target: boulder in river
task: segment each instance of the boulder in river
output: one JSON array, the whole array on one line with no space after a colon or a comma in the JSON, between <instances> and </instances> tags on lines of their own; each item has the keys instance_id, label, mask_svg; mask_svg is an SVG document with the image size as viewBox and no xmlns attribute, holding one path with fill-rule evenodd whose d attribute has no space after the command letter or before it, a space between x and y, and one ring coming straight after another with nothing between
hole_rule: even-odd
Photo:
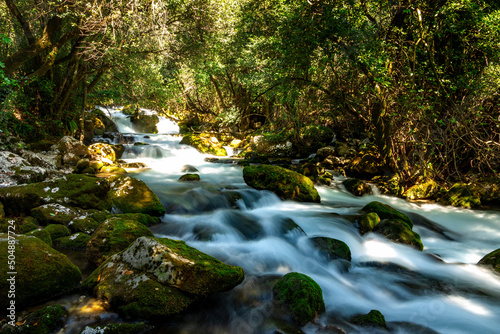
<instances>
[{"instance_id":1,"label":"boulder in river","mask_svg":"<svg viewBox=\"0 0 500 334\"><path fill-rule=\"evenodd\" d=\"M144 133L158 133L157 124L159 121L159 117L156 115L133 115L130 119L131 123L133 124L134 128L137 132Z\"/></svg>"},{"instance_id":2,"label":"boulder in river","mask_svg":"<svg viewBox=\"0 0 500 334\"><path fill-rule=\"evenodd\" d=\"M82 277L79 269L64 255L55 250L37 238L23 235L16 235L14 244L8 237L7 234L0 234L0 246L2 250L7 250L11 247L15 247L15 271L18 273L15 275L16 305L16 310L19 311L28 306L38 304L53 297L70 291L78 285ZM10 285L10 277L7 270L0 270L0 291L6 295ZM9 299L4 297L0 299L0 308L3 315L8 305ZM9 255L7 251L2 251L0 254L0 263L7 264Z\"/></svg>"},{"instance_id":3,"label":"boulder in river","mask_svg":"<svg viewBox=\"0 0 500 334\"><path fill-rule=\"evenodd\" d=\"M113 176L108 178L107 179L111 187L110 194L113 204L121 213L142 213L154 216L160 216L164 215L166 210L158 198L143 181L137 179L129 176Z\"/></svg>"},{"instance_id":4,"label":"boulder in river","mask_svg":"<svg viewBox=\"0 0 500 334\"><path fill-rule=\"evenodd\" d=\"M243 176L246 183L253 188L260 190L269 190L275 193L279 196L285 199L290 199L301 202L320 202L320 197L313 183L308 177L293 171L281 167L269 165L261 165L257 166L246 166L243 170Z\"/></svg>"},{"instance_id":5,"label":"boulder in river","mask_svg":"<svg viewBox=\"0 0 500 334\"><path fill-rule=\"evenodd\" d=\"M227 152L217 139L209 134L199 134L189 133L184 135L182 140L181 140L180 144L184 144L189 145L197 149L200 153L212 154L218 156L227 156Z\"/></svg>"},{"instance_id":6,"label":"boulder in river","mask_svg":"<svg viewBox=\"0 0 500 334\"><path fill-rule=\"evenodd\" d=\"M366 213L375 212L382 219L399 219L405 222L410 228L413 228L413 224L410 218L405 214L397 210L386 204L377 201L373 201L362 207L362 211Z\"/></svg>"},{"instance_id":7,"label":"boulder in river","mask_svg":"<svg viewBox=\"0 0 500 334\"><path fill-rule=\"evenodd\" d=\"M478 263L480 265L491 267L492 269L498 273L500 273L500 248L489 253L482 258Z\"/></svg>"},{"instance_id":8,"label":"boulder in river","mask_svg":"<svg viewBox=\"0 0 500 334\"><path fill-rule=\"evenodd\" d=\"M382 235L388 239L392 241L397 243L406 244L418 250L422 251L424 247L419 234L415 232L408 226L406 222L400 219L384 219L374 228L373 232Z\"/></svg>"},{"instance_id":9,"label":"boulder in river","mask_svg":"<svg viewBox=\"0 0 500 334\"><path fill-rule=\"evenodd\" d=\"M341 259L351 261L351 252L348 245L342 241L336 239L325 237L314 237L310 239L312 243L320 252L322 254L326 257L331 260Z\"/></svg>"},{"instance_id":10,"label":"boulder in river","mask_svg":"<svg viewBox=\"0 0 500 334\"><path fill-rule=\"evenodd\" d=\"M191 182L200 181L200 176L197 174L193 174L189 173L182 175L179 179L179 181L184 182Z\"/></svg>"},{"instance_id":11,"label":"boulder in river","mask_svg":"<svg viewBox=\"0 0 500 334\"><path fill-rule=\"evenodd\" d=\"M298 325L303 326L312 321L321 313L325 312L325 306L321 287L312 279L308 276L300 273L293 272L287 274L280 279L273 288L273 302L275 314L279 317L288 318Z\"/></svg>"},{"instance_id":12,"label":"boulder in river","mask_svg":"<svg viewBox=\"0 0 500 334\"><path fill-rule=\"evenodd\" d=\"M379 327L386 328L386 323L385 318L381 312L377 310L372 310L367 314L361 315L357 315L351 318L350 322L354 324L362 326L375 327Z\"/></svg>"},{"instance_id":13,"label":"boulder in river","mask_svg":"<svg viewBox=\"0 0 500 334\"><path fill-rule=\"evenodd\" d=\"M347 191L351 193L356 196L360 196L372 194L372 190L369 184L361 180L352 178L353 179L347 179L342 182Z\"/></svg>"},{"instance_id":14,"label":"boulder in river","mask_svg":"<svg viewBox=\"0 0 500 334\"><path fill-rule=\"evenodd\" d=\"M115 310L124 317L153 320L158 319L181 312L198 299L205 296L229 290L241 283L244 278L243 269L223 263L218 260L187 245L182 241L167 239L158 239L150 237L140 237L125 250L110 257L83 282L82 286L85 290L93 292L97 297L106 299Z\"/></svg>"},{"instance_id":15,"label":"boulder in river","mask_svg":"<svg viewBox=\"0 0 500 334\"><path fill-rule=\"evenodd\" d=\"M481 195L478 189L470 185L462 183L456 183L448 190L444 190L441 192L442 194L439 200L442 204L449 205L471 209L472 208L476 208L481 206Z\"/></svg>"},{"instance_id":16,"label":"boulder in river","mask_svg":"<svg viewBox=\"0 0 500 334\"><path fill-rule=\"evenodd\" d=\"M100 161L104 163L105 164L112 164L116 159L116 153L112 146L110 144L102 143L97 143L90 145L88 148L91 158L92 161Z\"/></svg>"},{"instance_id":17,"label":"boulder in river","mask_svg":"<svg viewBox=\"0 0 500 334\"><path fill-rule=\"evenodd\" d=\"M428 180L428 181L418 184L412 186L403 193L403 196L408 200L415 200L422 199L433 198L437 195L440 190L439 185L433 180Z\"/></svg>"}]
</instances>

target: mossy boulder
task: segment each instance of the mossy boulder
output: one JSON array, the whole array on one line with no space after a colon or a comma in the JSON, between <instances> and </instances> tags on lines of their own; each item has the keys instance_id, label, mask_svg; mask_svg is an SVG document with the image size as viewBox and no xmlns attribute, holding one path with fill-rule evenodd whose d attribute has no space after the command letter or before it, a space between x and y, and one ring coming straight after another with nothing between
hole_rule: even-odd
<instances>
[{"instance_id":1,"label":"mossy boulder","mask_svg":"<svg viewBox=\"0 0 500 334\"><path fill-rule=\"evenodd\" d=\"M70 236L71 232L66 226L58 224L51 224L47 226L43 229L46 231L50 234L52 240L54 240L63 237Z\"/></svg>"},{"instance_id":2,"label":"mossy boulder","mask_svg":"<svg viewBox=\"0 0 500 334\"><path fill-rule=\"evenodd\" d=\"M242 268L225 264L212 257L186 245L184 241L146 237L140 237L125 250L110 257L83 282L82 288L87 291L91 291L97 298L105 298L118 313L127 318L152 319L160 319L166 316L179 313L201 297L229 290L242 282L244 278L244 273Z\"/></svg>"},{"instance_id":3,"label":"mossy boulder","mask_svg":"<svg viewBox=\"0 0 500 334\"><path fill-rule=\"evenodd\" d=\"M439 200L442 204L449 205L471 209L472 208L476 208L481 206L481 195L478 190L474 187L470 185L462 183L456 183L448 190L441 190L441 196Z\"/></svg>"},{"instance_id":4,"label":"mossy boulder","mask_svg":"<svg viewBox=\"0 0 500 334\"><path fill-rule=\"evenodd\" d=\"M371 177L382 174L384 171L384 165L380 158L375 155L371 154L363 154L353 159L347 168L347 172L351 175L358 177Z\"/></svg>"},{"instance_id":5,"label":"mossy boulder","mask_svg":"<svg viewBox=\"0 0 500 334\"><path fill-rule=\"evenodd\" d=\"M310 239L314 247L320 251L320 253L330 260L334 260L341 259L351 261L351 253L348 245L342 241L336 239L325 237L314 237Z\"/></svg>"},{"instance_id":6,"label":"mossy boulder","mask_svg":"<svg viewBox=\"0 0 500 334\"><path fill-rule=\"evenodd\" d=\"M139 213L126 213L124 214L114 214L113 217L117 217L121 219L133 220L138 222L146 226L150 226L152 225L159 224L162 220L158 217L151 216L147 214Z\"/></svg>"},{"instance_id":7,"label":"mossy boulder","mask_svg":"<svg viewBox=\"0 0 500 334\"><path fill-rule=\"evenodd\" d=\"M92 327L88 326L79 334L144 334L149 332L153 327L145 323L117 323L113 324L110 324Z\"/></svg>"},{"instance_id":8,"label":"mossy boulder","mask_svg":"<svg viewBox=\"0 0 500 334\"><path fill-rule=\"evenodd\" d=\"M81 215L72 219L67 225L70 229L72 232L77 233L79 232L84 233L90 235L101 225L104 220L102 221L98 221L92 217L90 216L85 215Z\"/></svg>"},{"instance_id":9,"label":"mossy boulder","mask_svg":"<svg viewBox=\"0 0 500 334\"><path fill-rule=\"evenodd\" d=\"M399 219L406 223L411 230L413 228L413 224L410 218L405 214L397 210L386 204L377 201L373 201L364 206L361 211L367 213L374 212L382 219Z\"/></svg>"},{"instance_id":10,"label":"mossy boulder","mask_svg":"<svg viewBox=\"0 0 500 334\"><path fill-rule=\"evenodd\" d=\"M312 321L321 313L325 312L325 307L321 287L312 279L308 276L300 273L293 272L287 274L279 280L273 288L273 304L275 308L274 312L280 317L290 318L296 325L303 326Z\"/></svg>"},{"instance_id":11,"label":"mossy boulder","mask_svg":"<svg viewBox=\"0 0 500 334\"><path fill-rule=\"evenodd\" d=\"M190 133L184 135L182 140L181 140L180 144L184 144L189 145L197 149L200 153L210 154L218 156L227 156L227 152L224 148L219 142L216 138L208 134L198 134Z\"/></svg>"},{"instance_id":12,"label":"mossy boulder","mask_svg":"<svg viewBox=\"0 0 500 334\"><path fill-rule=\"evenodd\" d=\"M372 194L372 190L370 186L364 181L357 179L347 179L342 182L342 183L346 189L348 191L354 195L357 196L361 196L365 195Z\"/></svg>"},{"instance_id":13,"label":"mossy boulder","mask_svg":"<svg viewBox=\"0 0 500 334\"><path fill-rule=\"evenodd\" d=\"M61 249L84 250L86 250L88 244L92 237L84 233L76 233L69 236L61 237L52 241L55 248Z\"/></svg>"},{"instance_id":14,"label":"mossy boulder","mask_svg":"<svg viewBox=\"0 0 500 334\"><path fill-rule=\"evenodd\" d=\"M129 173L123 168L117 165L107 165L109 166L104 166L100 168L99 172L101 173L105 173L119 175L124 175Z\"/></svg>"},{"instance_id":15,"label":"mossy boulder","mask_svg":"<svg viewBox=\"0 0 500 334\"><path fill-rule=\"evenodd\" d=\"M418 184L412 186L403 193L403 196L408 200L413 200L433 198L436 197L440 190L439 185L433 180L428 180L428 181Z\"/></svg>"},{"instance_id":16,"label":"mossy boulder","mask_svg":"<svg viewBox=\"0 0 500 334\"><path fill-rule=\"evenodd\" d=\"M386 323L385 318L381 312L377 310L371 310L368 314L362 315L357 315L351 318L350 322L356 325L362 326L373 327L379 327L386 328Z\"/></svg>"},{"instance_id":17,"label":"mossy boulder","mask_svg":"<svg viewBox=\"0 0 500 334\"><path fill-rule=\"evenodd\" d=\"M184 182L188 182L199 181L201 180L199 175L197 174L192 174L188 173L183 175L179 178L179 181Z\"/></svg>"},{"instance_id":18,"label":"mossy boulder","mask_svg":"<svg viewBox=\"0 0 500 334\"><path fill-rule=\"evenodd\" d=\"M0 218L0 233L8 233L9 229L12 231L12 227L9 226L14 226L14 231L18 234L25 234L34 230L38 228L37 221L32 217L25 217L24 219L20 218Z\"/></svg>"},{"instance_id":19,"label":"mossy boulder","mask_svg":"<svg viewBox=\"0 0 500 334\"><path fill-rule=\"evenodd\" d=\"M70 208L60 204L52 203L50 204L46 204L35 208L31 210L31 216L35 218L38 222L42 226L54 224L62 225L66 225L75 217L81 215L81 210L74 208Z\"/></svg>"},{"instance_id":20,"label":"mossy boulder","mask_svg":"<svg viewBox=\"0 0 500 334\"><path fill-rule=\"evenodd\" d=\"M490 267L495 271L500 274L500 249L491 252L484 256L478 263L478 265L482 265L485 266Z\"/></svg>"},{"instance_id":21,"label":"mossy boulder","mask_svg":"<svg viewBox=\"0 0 500 334\"><path fill-rule=\"evenodd\" d=\"M316 158L318 161L322 161L329 157L335 156L336 154L336 152L335 147L331 146L327 146L325 147L319 148L316 153Z\"/></svg>"},{"instance_id":22,"label":"mossy boulder","mask_svg":"<svg viewBox=\"0 0 500 334\"><path fill-rule=\"evenodd\" d=\"M23 322L24 323L15 329L18 329L12 333L25 334L43 334L54 333L58 330L63 327L68 313L64 307L59 305L50 305L52 306L47 306L29 315Z\"/></svg>"},{"instance_id":23,"label":"mossy boulder","mask_svg":"<svg viewBox=\"0 0 500 334\"><path fill-rule=\"evenodd\" d=\"M0 189L0 198L8 215L17 216L25 214L29 215L32 209L44 204L53 203L86 209L94 208L104 210L110 210L112 203L108 197L109 185L106 180L96 178L84 175L70 174L62 178L48 181L20 186L9 187Z\"/></svg>"},{"instance_id":24,"label":"mossy boulder","mask_svg":"<svg viewBox=\"0 0 500 334\"><path fill-rule=\"evenodd\" d=\"M408 226L406 222L400 219L384 219L374 228L373 232L382 235L388 239L394 242L408 245L418 250L422 251L424 247L419 234L415 232Z\"/></svg>"},{"instance_id":25,"label":"mossy boulder","mask_svg":"<svg viewBox=\"0 0 500 334\"><path fill-rule=\"evenodd\" d=\"M88 149L90 154L91 160L96 161L101 161L106 164L112 164L116 159L116 155L115 151L111 145L110 144L102 143L97 143L89 146Z\"/></svg>"},{"instance_id":26,"label":"mossy boulder","mask_svg":"<svg viewBox=\"0 0 500 334\"><path fill-rule=\"evenodd\" d=\"M49 232L43 229L36 229L26 234L28 236L33 236L39 239L51 247L53 246L52 238Z\"/></svg>"},{"instance_id":27,"label":"mossy boulder","mask_svg":"<svg viewBox=\"0 0 500 334\"><path fill-rule=\"evenodd\" d=\"M1 201L0 204L0 218L4 218L5 216L4 206L3 205Z\"/></svg>"},{"instance_id":28,"label":"mossy boulder","mask_svg":"<svg viewBox=\"0 0 500 334\"><path fill-rule=\"evenodd\" d=\"M159 121L159 117L156 115L133 115L133 116L129 118L132 123L135 130L136 131L140 133L158 133L157 125Z\"/></svg>"},{"instance_id":29,"label":"mossy boulder","mask_svg":"<svg viewBox=\"0 0 500 334\"><path fill-rule=\"evenodd\" d=\"M73 290L79 283L82 277L79 269L64 255L53 249L38 238L20 235L16 235L15 252L16 260L15 271L17 272L16 279L16 310L20 311L24 308L31 305L35 305L59 295ZM0 270L0 292L6 297L9 286L7 270ZM11 243L9 243L7 234L0 234L0 248L6 251ZM9 302L8 298L0 298L0 312L5 312ZM6 264L9 253L3 250L0 254L0 263Z\"/></svg>"},{"instance_id":30,"label":"mossy boulder","mask_svg":"<svg viewBox=\"0 0 500 334\"><path fill-rule=\"evenodd\" d=\"M138 238L142 236L153 236L153 233L144 225L136 221L125 219L118 217L112 217L103 222L95 231L87 245L87 257L90 262L100 265L108 257L125 249Z\"/></svg>"},{"instance_id":31,"label":"mossy boulder","mask_svg":"<svg viewBox=\"0 0 500 334\"><path fill-rule=\"evenodd\" d=\"M70 136L66 136L58 140L60 141L56 144L56 148L60 153L62 162L65 164L69 164L74 165L82 158L88 157L89 155L88 147L83 144L74 138Z\"/></svg>"},{"instance_id":32,"label":"mossy boulder","mask_svg":"<svg viewBox=\"0 0 500 334\"><path fill-rule=\"evenodd\" d=\"M141 213L153 216L160 216L164 215L166 211L156 194L154 194L144 182L135 178L128 176L114 176L107 178L111 187L109 194L114 206L122 213Z\"/></svg>"},{"instance_id":33,"label":"mossy boulder","mask_svg":"<svg viewBox=\"0 0 500 334\"><path fill-rule=\"evenodd\" d=\"M372 232L375 227L379 224L381 220L377 213L375 212L369 212L371 213L364 214L360 219L358 225L358 229L361 235L363 235L367 233Z\"/></svg>"},{"instance_id":34,"label":"mossy boulder","mask_svg":"<svg viewBox=\"0 0 500 334\"><path fill-rule=\"evenodd\" d=\"M269 190L275 193L282 198L286 199L290 199L301 202L320 202L320 197L313 183L308 177L293 171L281 167L268 165L261 165L257 166L246 166L243 170L243 176L246 183L253 188L260 190Z\"/></svg>"}]
</instances>

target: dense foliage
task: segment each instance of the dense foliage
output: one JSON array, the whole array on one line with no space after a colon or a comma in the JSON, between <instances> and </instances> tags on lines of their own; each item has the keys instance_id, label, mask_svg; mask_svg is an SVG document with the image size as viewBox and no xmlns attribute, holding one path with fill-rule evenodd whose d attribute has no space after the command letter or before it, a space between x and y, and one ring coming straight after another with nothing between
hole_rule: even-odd
<instances>
[{"instance_id":1,"label":"dense foliage","mask_svg":"<svg viewBox=\"0 0 500 334\"><path fill-rule=\"evenodd\" d=\"M500 168L500 3L490 0L387 1L323 0L185 0L83 1L79 0L21 1L6 0L0 7L1 30L0 71L3 124L11 123L19 134L46 132L74 133L78 129L81 112L91 104L131 104L150 107L191 119L190 125L211 124L207 129L244 133L256 131L275 141L290 141L299 152L308 152L333 139L368 138L375 144L382 161L409 184L428 177L444 180L465 178L473 174L497 175Z\"/></svg>"}]
</instances>

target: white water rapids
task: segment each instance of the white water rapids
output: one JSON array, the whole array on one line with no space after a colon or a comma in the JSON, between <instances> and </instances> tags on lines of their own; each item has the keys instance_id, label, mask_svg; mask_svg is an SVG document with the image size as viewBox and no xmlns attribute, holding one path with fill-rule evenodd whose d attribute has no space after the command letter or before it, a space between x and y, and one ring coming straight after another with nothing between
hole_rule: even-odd
<instances>
[{"instance_id":1,"label":"white water rapids","mask_svg":"<svg viewBox=\"0 0 500 334\"><path fill-rule=\"evenodd\" d=\"M204 315L188 315L177 320L169 332L196 333L202 325L205 333L259 333L268 331L265 321L268 317L272 286L266 285L267 281L290 272L299 272L310 276L322 287L327 312L316 321L320 325L333 324L343 328L349 333L365 333L367 328L357 328L344 321L356 314L365 314L375 308L383 313L391 333L500 333L500 276L475 264L485 255L500 246L500 213L492 211L473 211L431 204L413 204L397 198L375 195L357 198L334 187L317 187L322 199L322 204L307 204L281 200L270 192L253 190L244 183L241 166L204 162L206 157L187 145L181 145L176 124L163 118L159 125L160 134L137 134L123 114L114 110L113 116L121 132L130 134L136 140L150 145L136 146L128 145L123 158L129 162L145 162L150 169L133 175L145 182L158 196L167 209L167 214L162 218L163 224L151 228L156 236L183 239L190 245L227 263L243 267L246 274L246 281L220 300L214 299ZM360 236L353 224L343 217L357 213L361 207L373 200L384 202L410 215L415 224L414 230L421 235L424 246L424 252L390 242L375 234ZM352 253L352 261L350 266L323 258L307 240L315 236L331 237L348 243ZM184 165L191 165L199 171L201 182L178 182ZM288 233L279 228L288 217L303 229L306 235L295 229ZM302 330L315 333L318 326L309 325ZM387 331L372 329L380 334Z\"/></svg>"}]
</instances>

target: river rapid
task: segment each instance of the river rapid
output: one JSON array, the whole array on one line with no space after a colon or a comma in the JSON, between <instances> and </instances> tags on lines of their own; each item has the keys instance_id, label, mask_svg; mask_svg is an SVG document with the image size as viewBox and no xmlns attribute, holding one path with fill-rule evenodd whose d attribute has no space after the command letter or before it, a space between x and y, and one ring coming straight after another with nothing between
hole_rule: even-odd
<instances>
[{"instance_id":1,"label":"river rapid","mask_svg":"<svg viewBox=\"0 0 500 334\"><path fill-rule=\"evenodd\" d=\"M129 120L117 110L110 110L121 132L134 137L135 141L150 144L140 146L128 145L123 159L129 162L144 162L150 168L132 175L142 180L157 194L167 210L161 224L151 228L155 236L185 240L190 245L227 263L240 266L245 270L246 278L242 284L231 291L212 298L158 329L158 333L264 333L273 331L277 325L269 323L273 285L277 278L289 272L299 272L310 276L322 287L327 312L320 316L315 324L306 326L302 331L314 333L322 326L332 324L343 328L349 333L367 333L367 328L357 328L345 320L376 308L385 316L390 333L498 333L500 326L500 276L475 264L485 255L500 247L500 213L493 211L473 211L431 204L417 204L378 194L358 198L344 191L338 181L332 187L316 186L322 198L321 204L301 203L281 200L271 192L254 190L244 183L241 166L203 161L207 156L186 145L181 145L178 126L172 121L162 118L158 126L159 134L135 134ZM410 215L424 245L424 252L391 242L371 232L361 237L348 217L357 213L365 204L376 199ZM341 240L350 245L352 262L329 261L313 248L308 238L317 236L329 237ZM202 182L178 182L186 165L195 166ZM288 219L292 219L304 231L283 229ZM381 329L369 329L370 333L387 332Z\"/></svg>"}]
</instances>

